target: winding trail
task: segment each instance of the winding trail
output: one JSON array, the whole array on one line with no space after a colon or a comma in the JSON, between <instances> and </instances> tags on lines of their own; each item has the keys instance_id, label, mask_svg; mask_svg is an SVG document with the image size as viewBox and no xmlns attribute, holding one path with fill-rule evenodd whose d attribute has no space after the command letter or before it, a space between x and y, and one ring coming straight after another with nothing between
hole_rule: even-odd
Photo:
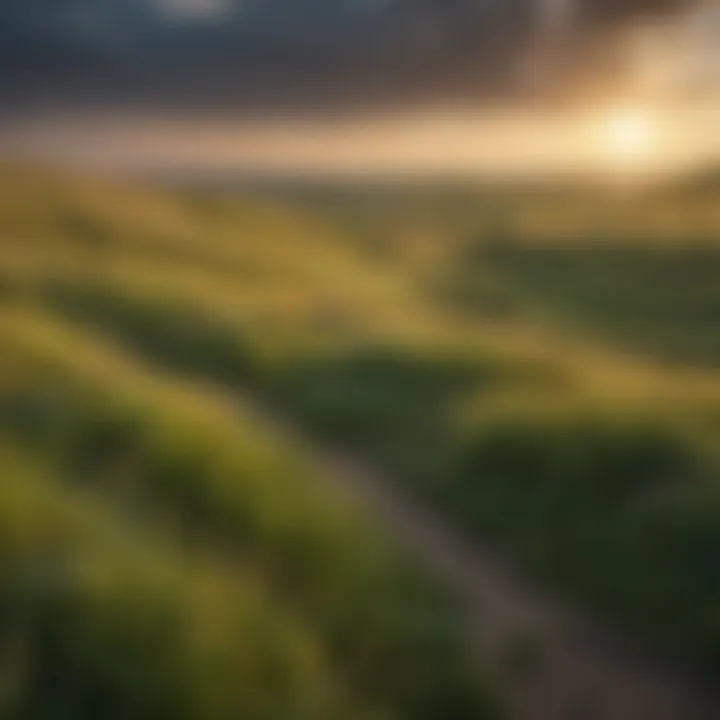
<instances>
[{"instance_id":1,"label":"winding trail","mask_svg":"<svg viewBox=\"0 0 720 720\"><path fill-rule=\"evenodd\" d=\"M720 698L676 669L657 663L627 645L601 624L572 610L524 581L494 554L475 541L470 542L444 520L402 490L393 481L354 455L326 447L301 432L296 426L269 410L262 402L250 402L242 407L254 420L302 448L325 477L367 507L386 530L432 572L435 577L457 595L466 614L474 651L490 676L497 682L517 720L720 720ZM524 663L519 654L513 664L509 648L522 648L522 639L533 639L526 646Z\"/></svg>"}]
</instances>

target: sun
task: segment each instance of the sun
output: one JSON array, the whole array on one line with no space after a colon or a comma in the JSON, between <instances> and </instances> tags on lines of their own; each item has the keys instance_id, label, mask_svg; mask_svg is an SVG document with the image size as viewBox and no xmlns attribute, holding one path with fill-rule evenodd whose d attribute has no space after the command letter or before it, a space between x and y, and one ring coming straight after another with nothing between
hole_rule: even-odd
<instances>
[{"instance_id":1,"label":"sun","mask_svg":"<svg viewBox=\"0 0 720 720\"><path fill-rule=\"evenodd\" d=\"M656 129L651 117L640 109L624 109L613 112L605 118L601 129L603 143L607 154L619 161L628 162L635 162L645 159L651 153L656 137Z\"/></svg>"}]
</instances>

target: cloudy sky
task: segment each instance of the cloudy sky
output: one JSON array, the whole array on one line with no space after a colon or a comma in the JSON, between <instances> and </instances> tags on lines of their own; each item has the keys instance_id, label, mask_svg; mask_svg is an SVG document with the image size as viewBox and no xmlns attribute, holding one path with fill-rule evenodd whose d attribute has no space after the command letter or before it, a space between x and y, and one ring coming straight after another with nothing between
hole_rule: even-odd
<instances>
[{"instance_id":1,"label":"cloudy sky","mask_svg":"<svg viewBox=\"0 0 720 720\"><path fill-rule=\"evenodd\" d=\"M660 14L693 0L3 0L0 6L0 89L4 106L25 101L135 105L171 104L195 107L259 107L263 105L401 103L419 98L466 97L517 92L518 65L545 43L574 44L577 51L591 43L598 30L635 20L638 16Z\"/></svg>"},{"instance_id":2,"label":"cloudy sky","mask_svg":"<svg viewBox=\"0 0 720 720\"><path fill-rule=\"evenodd\" d=\"M360 146L352 138L375 142L375 157L400 151L406 159L414 153L440 160L462 152L464 133L472 132L472 144L481 159L495 145L490 128L498 128L497 107L521 106L520 119L509 116L508 127L524 128L521 146L528 155L527 107L545 98L563 96L588 105L614 85L620 97L623 83L640 74L645 87L687 83L687 77L704 74L711 60L688 73L680 23L695 16L698 6L718 8L718 0L0 0L0 145L69 152L99 161L128 157L128 147L143 148L144 158L162 156L162 163L197 156L198 146L206 149L204 157L241 164L265 142L275 159L321 156L321 137L333 142L332 155L347 163ZM717 24L711 32L704 14L690 41L694 57L702 46L720 46ZM547 116L537 125L549 133ZM626 40L633 35L631 60ZM694 39L705 33L704 45Z\"/></svg>"}]
</instances>

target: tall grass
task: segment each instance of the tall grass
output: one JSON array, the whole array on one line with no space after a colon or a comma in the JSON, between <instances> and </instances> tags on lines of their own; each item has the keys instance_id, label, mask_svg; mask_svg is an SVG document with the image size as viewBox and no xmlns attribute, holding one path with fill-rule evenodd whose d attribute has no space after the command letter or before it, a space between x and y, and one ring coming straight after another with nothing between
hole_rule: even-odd
<instances>
[{"instance_id":1,"label":"tall grass","mask_svg":"<svg viewBox=\"0 0 720 720\"><path fill-rule=\"evenodd\" d=\"M335 500L326 483L315 477L299 451L283 447L242 419L241 408L210 393L151 375L116 350L83 339L82 335L30 313L5 313L3 338L22 370L0 399L0 427L5 436L43 458L65 485L109 502L121 516L167 535L182 548L200 548L221 563L245 567L318 638L331 663L357 697L405 717L438 717L451 710L483 717L494 713L472 675L450 607L420 574L380 537L373 537L370 523L340 499Z\"/></svg>"},{"instance_id":2,"label":"tall grass","mask_svg":"<svg viewBox=\"0 0 720 720\"><path fill-rule=\"evenodd\" d=\"M244 558L316 633L350 692L399 717L461 717L472 700L448 610L373 534L367 520L326 499L328 490L287 448L274 444L237 415L243 394L249 392L326 440L360 451L480 538L490 538L536 575L709 666L720 662L720 577L715 549L720 543L720 380L714 367L715 239L720 222L709 193L671 192L658 211L647 195L625 200L591 193L471 193L464 199L429 196L387 209L373 203L338 209L314 199L314 213L274 209L272 205L69 184L57 193L53 179L31 176L17 190L23 200L0 211L3 340L7 346L2 418L5 435L46 459L65 486L97 494L120 515L172 536L174 543ZM365 226L343 225L361 213Z\"/></svg>"}]
</instances>

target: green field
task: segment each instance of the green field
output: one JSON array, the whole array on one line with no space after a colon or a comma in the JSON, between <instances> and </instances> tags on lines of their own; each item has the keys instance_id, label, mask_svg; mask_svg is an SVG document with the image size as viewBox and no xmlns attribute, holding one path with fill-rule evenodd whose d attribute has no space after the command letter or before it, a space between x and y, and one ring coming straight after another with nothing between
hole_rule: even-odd
<instances>
[{"instance_id":1,"label":"green field","mask_svg":"<svg viewBox=\"0 0 720 720\"><path fill-rule=\"evenodd\" d=\"M0 172L0 429L3 487L0 493L1 628L5 674L0 700L11 718L407 718L427 720L497 717L495 699L469 660L452 604L372 520L318 478L299 450L253 425L242 404L250 396L333 447L352 448L473 536L502 548L525 572L637 634L711 670L720 667L720 189L707 183L619 196L601 190L425 189L402 192L209 194L129 187L9 167Z\"/></svg>"},{"instance_id":2,"label":"green field","mask_svg":"<svg viewBox=\"0 0 720 720\"><path fill-rule=\"evenodd\" d=\"M213 286L231 289L238 278L256 274L231 228L284 237L295 224L272 210L196 206L191 202L11 170L4 173L1 218L3 292L0 313L0 520L2 716L12 718L228 718L287 719L499 717L498 705L470 660L454 606L372 520L329 487L298 449L257 428L244 408L241 390L221 384L241 367L239 333L212 325L233 318L233 297L204 292ZM148 313L146 326L136 325L136 353L111 305L97 305L107 322L96 328L71 317L71 299L89 291L131 289L123 277L168 294L197 315L175 339L177 315ZM264 244L257 261L274 264L272 244ZM164 307L159 297L147 299L154 311ZM215 315L212 309L222 299L226 312Z\"/></svg>"}]
</instances>

